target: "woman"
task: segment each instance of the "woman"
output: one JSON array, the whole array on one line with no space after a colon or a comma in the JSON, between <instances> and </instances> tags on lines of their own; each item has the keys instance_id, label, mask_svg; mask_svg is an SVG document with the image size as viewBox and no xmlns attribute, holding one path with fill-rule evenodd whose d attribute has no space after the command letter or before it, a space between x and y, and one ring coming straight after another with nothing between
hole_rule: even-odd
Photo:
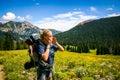
<instances>
[{"instance_id":1,"label":"woman","mask_svg":"<svg viewBox=\"0 0 120 80\"><path fill-rule=\"evenodd\" d=\"M38 75L37 79L40 80L52 80L52 70L54 62L54 54L57 50L64 51L64 49L57 41L55 37L54 38L51 31L46 29L47 30L44 30L40 37L41 37L41 40L39 46L39 59L38 70L37 71Z\"/></svg>"}]
</instances>

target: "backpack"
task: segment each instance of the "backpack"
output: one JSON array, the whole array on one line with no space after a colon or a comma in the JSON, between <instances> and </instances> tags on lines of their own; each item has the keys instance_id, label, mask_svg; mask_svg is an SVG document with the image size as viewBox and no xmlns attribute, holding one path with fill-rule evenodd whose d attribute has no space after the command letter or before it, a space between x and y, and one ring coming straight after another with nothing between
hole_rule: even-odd
<instances>
[{"instance_id":1,"label":"backpack","mask_svg":"<svg viewBox=\"0 0 120 80\"><path fill-rule=\"evenodd\" d=\"M26 39L25 42L28 46L29 47L28 50L30 58L30 62L26 62L24 65L25 70L26 69L29 69L33 67L38 66L38 44L40 40L41 39L37 36L39 35L31 35L30 38Z\"/></svg>"},{"instance_id":2,"label":"backpack","mask_svg":"<svg viewBox=\"0 0 120 80\"><path fill-rule=\"evenodd\" d=\"M40 56L39 53L38 53L39 51L38 51L39 49L38 49L38 45L43 45L44 46L43 43L40 41L40 38L37 36L36 38L35 36L30 36L31 37L25 40L25 42L29 46L29 50L28 51L29 52L29 56L30 56L30 62L27 62L24 64L24 67L25 69L29 69L38 66L38 63L41 68L47 68L48 69L52 68L52 65L49 64L42 60ZM31 51L31 50L33 50ZM32 53L31 53L32 52Z\"/></svg>"}]
</instances>

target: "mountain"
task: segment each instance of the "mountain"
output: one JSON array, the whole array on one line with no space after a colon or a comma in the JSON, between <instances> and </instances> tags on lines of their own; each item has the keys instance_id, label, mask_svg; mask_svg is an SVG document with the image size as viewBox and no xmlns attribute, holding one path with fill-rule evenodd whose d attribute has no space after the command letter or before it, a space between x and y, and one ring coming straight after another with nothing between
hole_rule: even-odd
<instances>
[{"instance_id":1,"label":"mountain","mask_svg":"<svg viewBox=\"0 0 120 80\"><path fill-rule=\"evenodd\" d=\"M116 16L118 17L101 18L102 19L93 20L85 21L82 23L80 23L73 28L68 31L60 33L56 35L55 35L59 41L63 44L78 45L81 43L85 43L89 45L104 45L108 43L109 44L116 43L120 43L120 16Z\"/></svg>"},{"instance_id":2,"label":"mountain","mask_svg":"<svg viewBox=\"0 0 120 80\"><path fill-rule=\"evenodd\" d=\"M55 35L60 33L62 32L54 29L48 29L52 31L53 35ZM42 31L45 29L40 29Z\"/></svg>"},{"instance_id":3,"label":"mountain","mask_svg":"<svg viewBox=\"0 0 120 80\"><path fill-rule=\"evenodd\" d=\"M8 33L12 35L15 40L18 39L24 39L28 37L33 33L39 33L39 30L41 30L37 27L28 22L24 21L26 22L18 22L10 21L6 23L1 25L0 27L0 31L3 35L1 36L5 36L4 32L5 33Z\"/></svg>"},{"instance_id":4,"label":"mountain","mask_svg":"<svg viewBox=\"0 0 120 80\"><path fill-rule=\"evenodd\" d=\"M32 34L39 34L40 29L41 30L45 30L43 29L41 29L36 26L35 26L30 23L26 21L22 22L18 22L10 21L6 23L3 23L5 24L0 23L0 32L1 36L0 37L3 38L4 38L6 33L8 33L12 35L15 41L16 40L23 39L23 40L27 38ZM59 33L61 32L56 30L50 29L53 33L54 36L56 34Z\"/></svg>"}]
</instances>

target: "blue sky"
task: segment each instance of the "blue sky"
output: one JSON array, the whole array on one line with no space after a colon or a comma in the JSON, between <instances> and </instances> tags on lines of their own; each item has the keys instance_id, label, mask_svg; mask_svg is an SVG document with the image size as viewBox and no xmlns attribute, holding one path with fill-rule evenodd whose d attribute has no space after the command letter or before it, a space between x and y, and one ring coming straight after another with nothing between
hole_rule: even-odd
<instances>
[{"instance_id":1,"label":"blue sky","mask_svg":"<svg viewBox=\"0 0 120 80\"><path fill-rule=\"evenodd\" d=\"M22 21L27 21L33 24L34 25L38 26L40 28L44 28L49 29L49 28L58 30L63 31L64 31L68 30L72 28L79 23L86 20L92 19L96 19L115 16L120 16L120 0L1 0L0 3L0 21L2 22L11 21L19 21L24 22Z\"/></svg>"}]
</instances>

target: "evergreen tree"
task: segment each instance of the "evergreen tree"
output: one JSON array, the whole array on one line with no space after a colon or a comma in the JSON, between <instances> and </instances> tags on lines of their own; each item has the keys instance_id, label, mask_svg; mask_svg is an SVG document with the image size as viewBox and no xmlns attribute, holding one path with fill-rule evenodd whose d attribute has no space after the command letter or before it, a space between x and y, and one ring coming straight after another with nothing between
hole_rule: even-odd
<instances>
[{"instance_id":1,"label":"evergreen tree","mask_svg":"<svg viewBox=\"0 0 120 80\"><path fill-rule=\"evenodd\" d=\"M10 34L6 34L5 40L3 45L3 49L6 50L12 50L14 47L14 43L12 38Z\"/></svg>"},{"instance_id":2,"label":"evergreen tree","mask_svg":"<svg viewBox=\"0 0 120 80\"><path fill-rule=\"evenodd\" d=\"M70 46L68 44L67 46L67 51L69 51L70 50Z\"/></svg>"},{"instance_id":3,"label":"evergreen tree","mask_svg":"<svg viewBox=\"0 0 120 80\"><path fill-rule=\"evenodd\" d=\"M84 45L84 51L82 52L88 53L89 52L89 48L88 45Z\"/></svg>"},{"instance_id":4,"label":"evergreen tree","mask_svg":"<svg viewBox=\"0 0 120 80\"><path fill-rule=\"evenodd\" d=\"M96 51L96 55L99 55L100 53L100 48L98 47Z\"/></svg>"},{"instance_id":5,"label":"evergreen tree","mask_svg":"<svg viewBox=\"0 0 120 80\"><path fill-rule=\"evenodd\" d=\"M114 49L114 53L112 54L116 55L120 55L120 44L116 44L118 45L115 45Z\"/></svg>"},{"instance_id":6,"label":"evergreen tree","mask_svg":"<svg viewBox=\"0 0 120 80\"><path fill-rule=\"evenodd\" d=\"M80 53L82 52L82 50L81 46L77 46L77 52Z\"/></svg>"},{"instance_id":7,"label":"evergreen tree","mask_svg":"<svg viewBox=\"0 0 120 80\"><path fill-rule=\"evenodd\" d=\"M0 39L0 50L3 50L3 45L4 41L1 37Z\"/></svg>"},{"instance_id":8,"label":"evergreen tree","mask_svg":"<svg viewBox=\"0 0 120 80\"><path fill-rule=\"evenodd\" d=\"M16 43L16 50L19 50L20 48L20 42L18 40Z\"/></svg>"}]
</instances>

